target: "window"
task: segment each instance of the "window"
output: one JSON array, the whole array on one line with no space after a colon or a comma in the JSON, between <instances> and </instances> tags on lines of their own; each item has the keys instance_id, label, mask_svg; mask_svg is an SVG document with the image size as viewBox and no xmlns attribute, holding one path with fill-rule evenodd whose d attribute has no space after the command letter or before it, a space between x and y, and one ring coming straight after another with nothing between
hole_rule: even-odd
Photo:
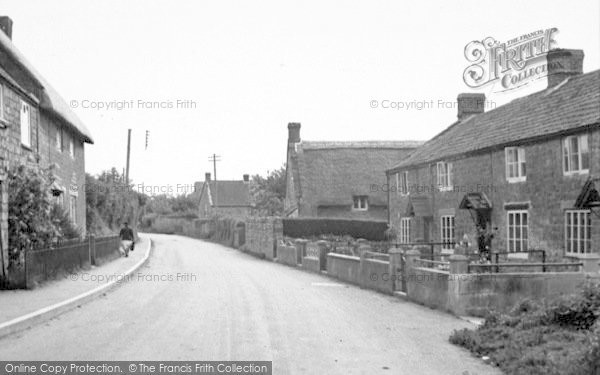
<instances>
[{"instance_id":1,"label":"window","mask_svg":"<svg viewBox=\"0 0 600 375\"><path fill-rule=\"evenodd\" d=\"M409 194L408 181L408 171L407 173L406 171L399 174L400 176L399 180L400 185L399 186L399 190L402 195L407 195Z\"/></svg>"},{"instance_id":2,"label":"window","mask_svg":"<svg viewBox=\"0 0 600 375\"><path fill-rule=\"evenodd\" d=\"M566 253L573 254L586 254L591 252L591 216L590 211L580 210L570 210L565 212L565 245Z\"/></svg>"},{"instance_id":3,"label":"window","mask_svg":"<svg viewBox=\"0 0 600 375\"><path fill-rule=\"evenodd\" d=\"M512 182L526 181L526 168L525 149L521 147L508 147L505 149L506 169L506 177L507 181Z\"/></svg>"},{"instance_id":4,"label":"window","mask_svg":"<svg viewBox=\"0 0 600 375\"><path fill-rule=\"evenodd\" d=\"M437 165L437 184L440 189L445 191L452 189L452 163L438 162Z\"/></svg>"},{"instance_id":5,"label":"window","mask_svg":"<svg viewBox=\"0 0 600 375\"><path fill-rule=\"evenodd\" d=\"M524 252L528 251L528 212L523 210L507 211L507 247L508 252Z\"/></svg>"},{"instance_id":6,"label":"window","mask_svg":"<svg viewBox=\"0 0 600 375\"><path fill-rule=\"evenodd\" d=\"M411 243L410 242L410 230L411 218L409 217L402 217L400 221L400 225L399 242L403 244Z\"/></svg>"},{"instance_id":7,"label":"window","mask_svg":"<svg viewBox=\"0 0 600 375\"><path fill-rule=\"evenodd\" d=\"M77 196L73 195L70 195L69 206L69 216L72 222L75 223L77 222Z\"/></svg>"},{"instance_id":8,"label":"window","mask_svg":"<svg viewBox=\"0 0 600 375\"><path fill-rule=\"evenodd\" d=\"M30 106L26 102L22 101L21 102L20 122L21 128L21 143L27 147L31 147L31 137L30 116L31 116L30 111Z\"/></svg>"},{"instance_id":9,"label":"window","mask_svg":"<svg viewBox=\"0 0 600 375\"><path fill-rule=\"evenodd\" d=\"M570 136L563 139L563 170L565 174L588 173L589 169L589 160L588 137L587 135L581 135L577 136Z\"/></svg>"},{"instance_id":10,"label":"window","mask_svg":"<svg viewBox=\"0 0 600 375\"><path fill-rule=\"evenodd\" d=\"M56 149L60 152L64 151L63 150L63 136L62 129L58 127L56 129L55 143Z\"/></svg>"},{"instance_id":11,"label":"window","mask_svg":"<svg viewBox=\"0 0 600 375\"><path fill-rule=\"evenodd\" d=\"M455 215L445 215L441 217L441 234L442 250L453 250L454 241Z\"/></svg>"},{"instance_id":12,"label":"window","mask_svg":"<svg viewBox=\"0 0 600 375\"><path fill-rule=\"evenodd\" d=\"M72 138L70 138L69 141L69 153L72 158L76 157L75 156L74 142Z\"/></svg>"},{"instance_id":13,"label":"window","mask_svg":"<svg viewBox=\"0 0 600 375\"><path fill-rule=\"evenodd\" d=\"M353 210L364 211L368 210L368 200L367 196L354 196L353 199Z\"/></svg>"}]
</instances>

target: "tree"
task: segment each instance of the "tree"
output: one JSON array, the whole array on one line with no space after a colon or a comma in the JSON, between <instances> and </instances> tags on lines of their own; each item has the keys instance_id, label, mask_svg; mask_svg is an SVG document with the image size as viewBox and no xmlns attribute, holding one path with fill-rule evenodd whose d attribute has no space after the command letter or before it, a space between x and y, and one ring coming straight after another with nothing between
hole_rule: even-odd
<instances>
[{"instance_id":1,"label":"tree","mask_svg":"<svg viewBox=\"0 0 600 375\"><path fill-rule=\"evenodd\" d=\"M263 177L259 175L252 176L251 192L252 198L259 215L264 216L278 216L283 214L286 189L285 172L285 166L282 167L273 171L267 171L267 176Z\"/></svg>"}]
</instances>

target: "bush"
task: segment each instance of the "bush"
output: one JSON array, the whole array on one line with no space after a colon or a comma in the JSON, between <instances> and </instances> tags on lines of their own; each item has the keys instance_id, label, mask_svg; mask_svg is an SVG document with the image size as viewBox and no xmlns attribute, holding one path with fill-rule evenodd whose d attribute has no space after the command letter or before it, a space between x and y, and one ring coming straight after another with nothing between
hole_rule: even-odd
<instances>
[{"instance_id":1,"label":"bush","mask_svg":"<svg viewBox=\"0 0 600 375\"><path fill-rule=\"evenodd\" d=\"M382 241L386 239L386 231L388 228L387 222L349 219L327 218L283 218L283 235L298 238L306 238L316 236L326 235L349 236L353 238L361 238L373 241Z\"/></svg>"},{"instance_id":2,"label":"bush","mask_svg":"<svg viewBox=\"0 0 600 375\"><path fill-rule=\"evenodd\" d=\"M510 375L532 374L557 375L583 375L600 374L600 319L600 284L589 282L582 289L580 293L562 298L552 302L525 300L518 304L507 314L492 312L487 316L484 323L476 330L463 329L453 332L449 339L451 343L461 346L480 356L489 356L493 362L498 364L504 372Z\"/></svg>"},{"instance_id":3,"label":"bush","mask_svg":"<svg viewBox=\"0 0 600 375\"><path fill-rule=\"evenodd\" d=\"M19 264L23 252L30 249L46 247L57 241L61 236L59 228L53 223L50 216L52 204L52 199L50 195L50 189L52 182L52 175L47 171L28 167L24 165L16 165L8 170L8 199L10 203L8 213L8 232L10 264L14 265Z\"/></svg>"}]
</instances>

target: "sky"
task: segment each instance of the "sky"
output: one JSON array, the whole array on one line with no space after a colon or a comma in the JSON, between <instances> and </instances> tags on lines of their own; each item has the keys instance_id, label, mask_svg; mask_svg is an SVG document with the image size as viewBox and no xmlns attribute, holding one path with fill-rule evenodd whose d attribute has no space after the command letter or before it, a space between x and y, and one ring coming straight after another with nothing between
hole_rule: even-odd
<instances>
[{"instance_id":1,"label":"sky","mask_svg":"<svg viewBox=\"0 0 600 375\"><path fill-rule=\"evenodd\" d=\"M115 166L119 171L125 167L127 130L132 128L131 179L146 192L182 193L214 168L207 158L214 153L222 157L217 166L218 179L241 179L243 174L264 174L285 164L288 122L300 122L302 140L428 140L456 120L455 99L459 93L477 92L486 94L486 110L547 87L544 78L509 92L497 92L497 85L473 89L464 84L463 71L470 65L464 54L466 44L492 37L502 42L539 30L557 28L554 47L584 49L584 72L600 69L600 0L582 0L571 6L563 1L340 1L278 1L46 0L0 0L0 14L13 18L13 42L60 93L92 132L94 144L85 146L86 172L96 174ZM150 132L147 150L145 146L146 131ZM391 103L404 103L399 110ZM426 108L418 103L434 103Z\"/></svg>"}]
</instances>

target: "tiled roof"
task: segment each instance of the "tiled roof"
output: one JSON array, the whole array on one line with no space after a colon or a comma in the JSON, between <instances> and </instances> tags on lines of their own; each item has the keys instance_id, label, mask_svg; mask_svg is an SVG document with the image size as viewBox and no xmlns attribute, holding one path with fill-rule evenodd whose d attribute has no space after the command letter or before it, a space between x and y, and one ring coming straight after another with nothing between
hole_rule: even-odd
<instances>
[{"instance_id":1,"label":"tiled roof","mask_svg":"<svg viewBox=\"0 0 600 375\"><path fill-rule=\"evenodd\" d=\"M557 86L520 98L490 111L456 122L412 153L410 157L396 165L391 170L414 166L493 147L505 145L539 137L549 136L590 125L600 126L600 70L573 77Z\"/></svg>"},{"instance_id":2,"label":"tiled roof","mask_svg":"<svg viewBox=\"0 0 600 375\"><path fill-rule=\"evenodd\" d=\"M217 206L251 206L250 197L250 184L243 181L221 180L215 181L211 181L209 187L213 204Z\"/></svg>"},{"instance_id":3,"label":"tiled roof","mask_svg":"<svg viewBox=\"0 0 600 375\"><path fill-rule=\"evenodd\" d=\"M43 88L43 96L41 100L40 106L60 118L73 128L87 143L93 143L91 133L80 119L71 109L67 103L34 67L14 45L10 39L2 32L0 32L0 46L4 48L18 64L22 66L32 78L38 82Z\"/></svg>"},{"instance_id":4,"label":"tiled roof","mask_svg":"<svg viewBox=\"0 0 600 375\"><path fill-rule=\"evenodd\" d=\"M423 141L302 141L301 143L303 150L322 149L359 149L363 148L366 149L370 148L377 149L410 149L418 147L425 143Z\"/></svg>"}]
</instances>

